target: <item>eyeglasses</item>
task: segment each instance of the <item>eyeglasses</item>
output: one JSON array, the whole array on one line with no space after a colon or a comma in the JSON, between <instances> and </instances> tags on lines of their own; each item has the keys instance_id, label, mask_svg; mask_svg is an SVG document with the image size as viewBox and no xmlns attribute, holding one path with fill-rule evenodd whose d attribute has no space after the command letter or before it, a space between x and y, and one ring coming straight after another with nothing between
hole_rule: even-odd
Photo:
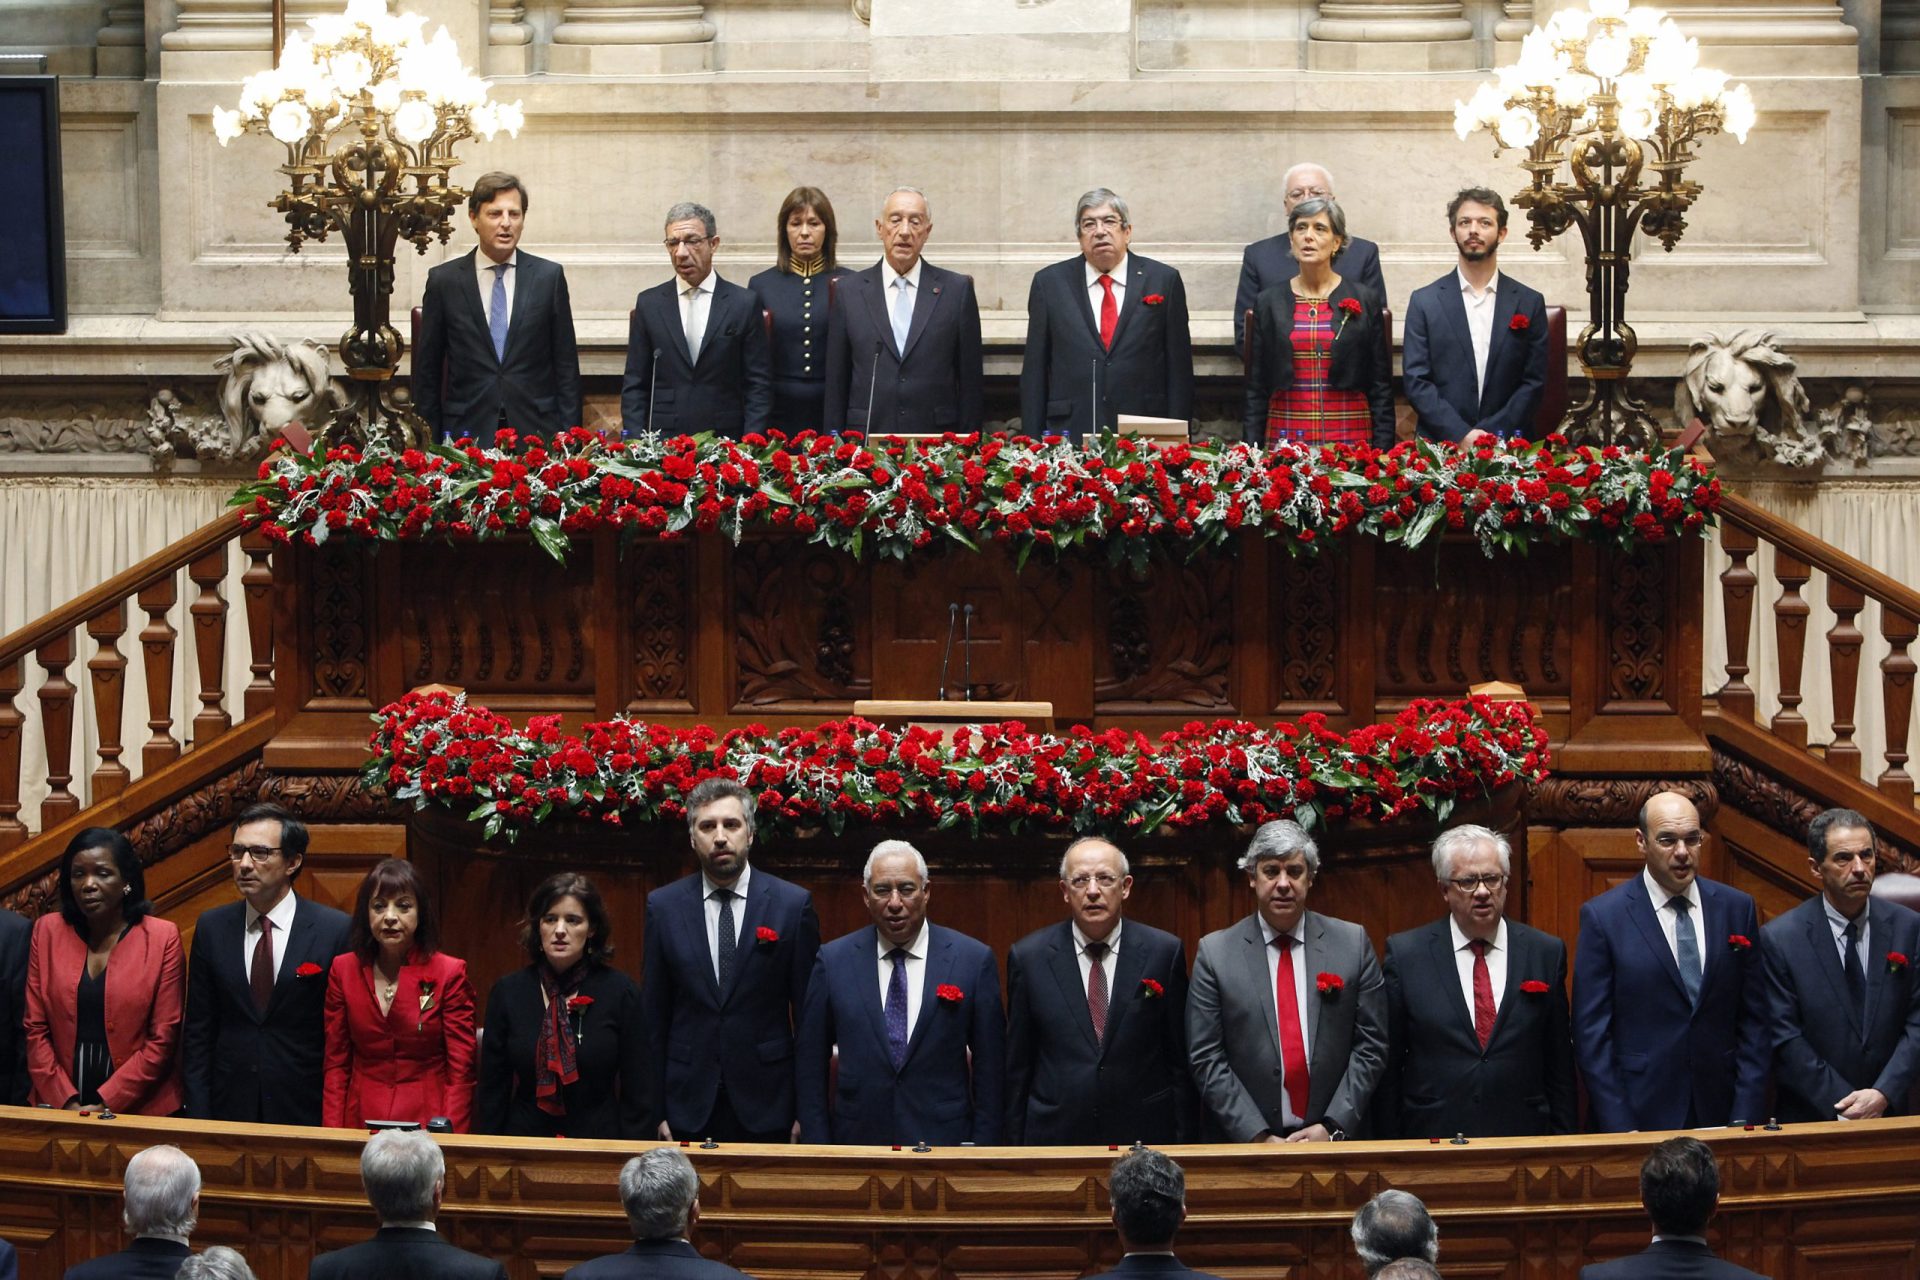
<instances>
[{"instance_id":1,"label":"eyeglasses","mask_svg":"<svg viewBox=\"0 0 1920 1280\"><path fill-rule=\"evenodd\" d=\"M237 863L249 859L257 863L278 855L282 852L281 848L234 843L227 850L230 861Z\"/></svg>"},{"instance_id":2,"label":"eyeglasses","mask_svg":"<svg viewBox=\"0 0 1920 1280\"><path fill-rule=\"evenodd\" d=\"M1086 216L1078 222L1078 229L1083 233L1089 233L1099 229L1116 230L1124 225L1121 219L1116 215Z\"/></svg>"},{"instance_id":3,"label":"eyeglasses","mask_svg":"<svg viewBox=\"0 0 1920 1280\"><path fill-rule=\"evenodd\" d=\"M715 237L703 236L686 236L677 238L670 238L663 241L664 245L670 252L682 247L697 248L710 242Z\"/></svg>"},{"instance_id":4,"label":"eyeglasses","mask_svg":"<svg viewBox=\"0 0 1920 1280\"><path fill-rule=\"evenodd\" d=\"M1311 198L1318 199L1328 198L1332 194L1327 189L1317 186L1302 188L1289 188L1285 194L1287 200L1296 202Z\"/></svg>"},{"instance_id":5,"label":"eyeglasses","mask_svg":"<svg viewBox=\"0 0 1920 1280\"><path fill-rule=\"evenodd\" d=\"M903 882L892 884L876 883L868 884L868 892L877 901L883 901L897 894L905 902L911 902L921 893L923 885L913 882Z\"/></svg>"},{"instance_id":6,"label":"eyeglasses","mask_svg":"<svg viewBox=\"0 0 1920 1280\"><path fill-rule=\"evenodd\" d=\"M1084 891L1091 885L1097 884L1102 890L1109 890L1120 884L1120 878L1110 873L1100 873L1096 875L1080 874L1071 878L1066 882L1074 891Z\"/></svg>"},{"instance_id":7,"label":"eyeglasses","mask_svg":"<svg viewBox=\"0 0 1920 1280\"><path fill-rule=\"evenodd\" d=\"M1498 888L1505 884L1509 877L1506 873L1491 873L1487 874L1451 878L1446 882L1465 893L1472 893L1483 887L1490 890Z\"/></svg>"}]
</instances>

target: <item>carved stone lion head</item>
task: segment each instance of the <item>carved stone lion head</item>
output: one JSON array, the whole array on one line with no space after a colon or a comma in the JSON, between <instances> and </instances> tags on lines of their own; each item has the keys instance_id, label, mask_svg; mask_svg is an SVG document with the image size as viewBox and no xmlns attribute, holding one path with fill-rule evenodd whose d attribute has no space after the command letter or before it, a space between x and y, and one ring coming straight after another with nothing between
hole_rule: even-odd
<instances>
[{"instance_id":1,"label":"carved stone lion head","mask_svg":"<svg viewBox=\"0 0 1920 1280\"><path fill-rule=\"evenodd\" d=\"M1794 360L1775 346L1772 333L1743 329L1727 339L1716 334L1693 342L1675 393L1675 414L1683 426L1697 416L1706 423L1717 451L1745 452L1757 457L1803 467L1819 460L1824 451L1818 432L1805 418L1811 404L1796 374Z\"/></svg>"},{"instance_id":2,"label":"carved stone lion head","mask_svg":"<svg viewBox=\"0 0 1920 1280\"><path fill-rule=\"evenodd\" d=\"M264 445L295 422L314 434L344 402L329 376L328 348L307 338L286 346L263 332L249 331L237 335L235 350L215 362L215 369L226 375L219 391L232 457L251 452L256 443Z\"/></svg>"}]
</instances>

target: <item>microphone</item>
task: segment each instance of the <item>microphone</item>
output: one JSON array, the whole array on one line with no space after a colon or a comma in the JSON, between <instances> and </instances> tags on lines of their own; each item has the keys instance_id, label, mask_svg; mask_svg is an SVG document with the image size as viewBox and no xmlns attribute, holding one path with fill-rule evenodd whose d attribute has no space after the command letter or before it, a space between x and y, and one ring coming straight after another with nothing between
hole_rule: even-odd
<instances>
[{"instance_id":1,"label":"microphone","mask_svg":"<svg viewBox=\"0 0 1920 1280\"><path fill-rule=\"evenodd\" d=\"M970 651L971 621L976 608L969 602L965 605L962 638L964 697L967 701L973 700L973 683L971 679Z\"/></svg>"},{"instance_id":2,"label":"microphone","mask_svg":"<svg viewBox=\"0 0 1920 1280\"><path fill-rule=\"evenodd\" d=\"M652 424L654 405L654 398L657 387L657 366L662 350L656 346L653 351L649 382L649 398L646 425L647 431L651 432L653 428Z\"/></svg>"},{"instance_id":3,"label":"microphone","mask_svg":"<svg viewBox=\"0 0 1920 1280\"><path fill-rule=\"evenodd\" d=\"M1090 357L1090 392L1091 396L1090 413L1090 436L1097 438L1100 432L1100 417L1098 397L1098 355Z\"/></svg>"},{"instance_id":4,"label":"microphone","mask_svg":"<svg viewBox=\"0 0 1920 1280\"><path fill-rule=\"evenodd\" d=\"M869 437L875 432L874 413L874 403L877 390L877 380L878 366L884 347L883 341L877 337L875 341L870 381L869 402L866 427Z\"/></svg>"},{"instance_id":5,"label":"microphone","mask_svg":"<svg viewBox=\"0 0 1920 1280\"><path fill-rule=\"evenodd\" d=\"M943 701L947 700L947 681L951 652L954 640L955 628L959 605L949 602L949 627L946 638L942 661L938 700Z\"/></svg>"}]
</instances>

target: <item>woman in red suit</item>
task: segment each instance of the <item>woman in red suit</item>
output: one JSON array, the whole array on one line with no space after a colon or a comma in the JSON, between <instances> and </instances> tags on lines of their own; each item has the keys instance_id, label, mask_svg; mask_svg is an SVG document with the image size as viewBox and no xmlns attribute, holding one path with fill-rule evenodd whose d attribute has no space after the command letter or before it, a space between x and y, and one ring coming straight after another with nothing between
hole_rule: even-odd
<instances>
[{"instance_id":1,"label":"woman in red suit","mask_svg":"<svg viewBox=\"0 0 1920 1280\"><path fill-rule=\"evenodd\" d=\"M74 837L63 854L58 877L60 911L36 920L30 946L24 1023L31 1102L69 1109L103 1106L124 1114L171 1115L185 1105L178 1060L185 992L184 954L176 926L152 915L139 860L123 834L107 828L87 828Z\"/></svg>"},{"instance_id":2,"label":"woman in red suit","mask_svg":"<svg viewBox=\"0 0 1920 1280\"><path fill-rule=\"evenodd\" d=\"M361 884L350 926L349 950L334 958L327 987L323 1124L334 1127L361 1127L369 1120L411 1120L423 1125L435 1117L447 1117L456 1133L471 1128L476 1052L474 997L464 961L437 951L438 922L424 886L411 863L392 857L376 865Z\"/></svg>"}]
</instances>

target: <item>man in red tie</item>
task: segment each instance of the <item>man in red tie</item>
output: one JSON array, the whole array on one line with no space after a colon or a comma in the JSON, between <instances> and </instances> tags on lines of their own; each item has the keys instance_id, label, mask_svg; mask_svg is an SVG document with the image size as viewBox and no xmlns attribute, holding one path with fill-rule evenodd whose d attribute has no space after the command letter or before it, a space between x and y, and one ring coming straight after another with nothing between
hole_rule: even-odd
<instances>
[{"instance_id":1,"label":"man in red tie","mask_svg":"<svg viewBox=\"0 0 1920 1280\"><path fill-rule=\"evenodd\" d=\"M1215 1136L1233 1142L1309 1141L1366 1136L1367 1114L1387 1055L1386 1011L1381 970L1370 941L1362 927L1305 910L1321 861L1316 845L1296 822L1279 820L1261 825L1238 865L1247 874L1256 909L1244 920L1201 939L1189 990L1187 1031L1194 1072Z\"/></svg>"},{"instance_id":2,"label":"man in red tie","mask_svg":"<svg viewBox=\"0 0 1920 1280\"><path fill-rule=\"evenodd\" d=\"M1576 1093L1566 981L1566 947L1561 940L1503 916L1512 860L1508 840L1486 827L1465 824L1443 833L1433 845L1432 860L1447 916L1389 938L1384 963L1391 1051L1375 1110L1377 1137L1514 1136L1573 1132L1576 1121Z\"/></svg>"},{"instance_id":3,"label":"man in red tie","mask_svg":"<svg viewBox=\"0 0 1920 1280\"><path fill-rule=\"evenodd\" d=\"M1029 436L1068 435L1077 440L1090 431L1113 430L1120 414L1188 420L1192 414L1194 375L1186 296L1180 273L1166 264L1129 252L1132 229L1127 202L1103 187L1081 196L1074 219L1081 255L1042 269L1034 278L1028 303L1029 321L1020 382L1022 431Z\"/></svg>"}]
</instances>

